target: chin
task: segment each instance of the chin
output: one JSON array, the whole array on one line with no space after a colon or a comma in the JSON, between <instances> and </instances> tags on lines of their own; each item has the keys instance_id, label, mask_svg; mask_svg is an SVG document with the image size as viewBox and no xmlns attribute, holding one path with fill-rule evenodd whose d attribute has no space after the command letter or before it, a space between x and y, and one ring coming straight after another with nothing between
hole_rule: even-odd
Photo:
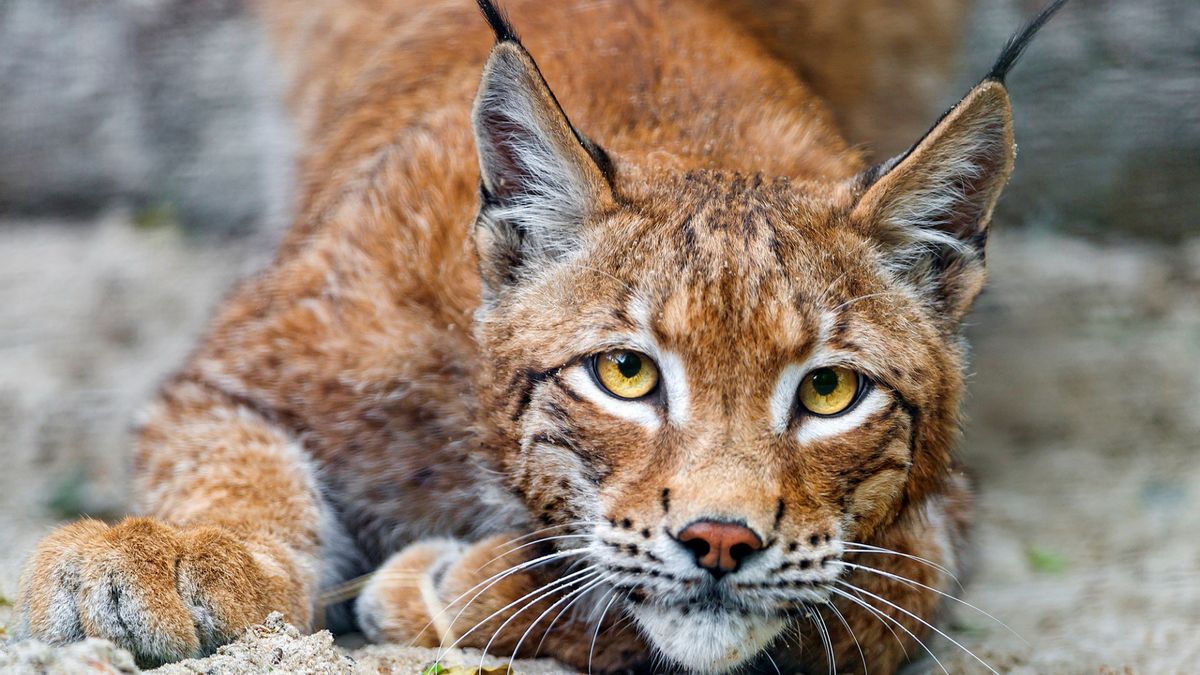
<instances>
[{"instance_id":1,"label":"chin","mask_svg":"<svg viewBox=\"0 0 1200 675\"><path fill-rule=\"evenodd\" d=\"M660 656L688 672L712 674L727 672L749 661L758 655L783 632L786 622L782 616L747 614L720 609L698 612L694 606L686 615L680 607L651 604L643 604L633 608L631 612L643 634Z\"/></svg>"}]
</instances>

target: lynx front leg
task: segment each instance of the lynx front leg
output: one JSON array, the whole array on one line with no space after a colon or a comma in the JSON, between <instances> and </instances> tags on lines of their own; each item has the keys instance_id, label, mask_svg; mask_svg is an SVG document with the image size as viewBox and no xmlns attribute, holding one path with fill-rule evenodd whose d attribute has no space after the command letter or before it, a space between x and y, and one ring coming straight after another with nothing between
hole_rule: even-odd
<instances>
[{"instance_id":1,"label":"lynx front leg","mask_svg":"<svg viewBox=\"0 0 1200 675\"><path fill-rule=\"evenodd\" d=\"M158 664L211 652L275 610L283 611L290 622L307 627L312 618L312 597L317 583L320 503L303 456L296 444L267 420L206 386L185 381L170 387L142 434L139 468L146 518L132 518L112 527L96 521L83 521L60 529L45 539L27 562L20 586L18 633L60 644L88 637L107 638L132 651L142 665Z\"/></svg>"},{"instance_id":2,"label":"lynx front leg","mask_svg":"<svg viewBox=\"0 0 1200 675\"><path fill-rule=\"evenodd\" d=\"M363 630L372 641L420 645L486 648L494 656L549 657L596 672L620 671L647 661L650 653L631 625L623 619L618 594L603 584L604 573L568 564L581 556L522 547L515 535L501 535L467 546L457 542L437 540L419 542L394 555L375 574L358 600L357 611Z\"/></svg>"}]
</instances>

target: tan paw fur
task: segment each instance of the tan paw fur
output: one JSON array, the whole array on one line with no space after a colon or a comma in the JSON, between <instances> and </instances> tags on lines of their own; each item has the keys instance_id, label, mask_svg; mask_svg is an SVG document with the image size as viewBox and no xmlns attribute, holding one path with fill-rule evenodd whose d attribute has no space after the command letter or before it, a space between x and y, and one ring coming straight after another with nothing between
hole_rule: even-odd
<instances>
[{"instance_id":1,"label":"tan paw fur","mask_svg":"<svg viewBox=\"0 0 1200 675\"><path fill-rule=\"evenodd\" d=\"M245 546L221 529L210 527L182 530L146 518L130 518L115 526L88 519L59 529L43 540L24 567L18 598L18 635L37 638L53 644L63 644L87 637L106 638L131 651L141 666L148 666L209 653L267 615L273 585Z\"/></svg>"}]
</instances>

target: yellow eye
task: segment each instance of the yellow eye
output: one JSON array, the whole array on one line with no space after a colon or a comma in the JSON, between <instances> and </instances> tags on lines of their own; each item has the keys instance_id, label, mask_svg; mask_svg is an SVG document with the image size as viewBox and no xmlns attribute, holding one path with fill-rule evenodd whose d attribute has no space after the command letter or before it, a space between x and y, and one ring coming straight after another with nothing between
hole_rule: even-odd
<instances>
[{"instance_id":1,"label":"yellow eye","mask_svg":"<svg viewBox=\"0 0 1200 675\"><path fill-rule=\"evenodd\" d=\"M601 385L615 396L625 399L634 399L641 398L651 393L656 387L659 377L658 371L651 359L643 354L626 350L616 350L596 355L595 360L595 374Z\"/></svg>"},{"instance_id":2,"label":"yellow eye","mask_svg":"<svg viewBox=\"0 0 1200 675\"><path fill-rule=\"evenodd\" d=\"M856 400L860 385L860 378L854 371L839 367L817 368L806 375L799 388L799 399L802 406L808 411L816 415L827 416L837 414L846 410Z\"/></svg>"}]
</instances>

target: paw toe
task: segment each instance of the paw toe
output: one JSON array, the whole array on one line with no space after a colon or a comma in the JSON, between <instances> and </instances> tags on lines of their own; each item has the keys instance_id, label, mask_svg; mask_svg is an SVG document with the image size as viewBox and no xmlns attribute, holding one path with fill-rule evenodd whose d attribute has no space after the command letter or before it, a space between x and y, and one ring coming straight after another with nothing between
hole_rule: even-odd
<instances>
[{"instance_id":1,"label":"paw toe","mask_svg":"<svg viewBox=\"0 0 1200 675\"><path fill-rule=\"evenodd\" d=\"M143 519L132 519L112 528L98 521L83 521L59 529L41 543L27 564L20 583L18 634L60 645L90 637L107 639L133 652L140 665L154 665L198 654L198 641L189 614L175 590L174 567L178 555L176 539L169 527Z\"/></svg>"},{"instance_id":2,"label":"paw toe","mask_svg":"<svg viewBox=\"0 0 1200 675\"><path fill-rule=\"evenodd\" d=\"M357 601L356 610L360 626L366 636L373 642L401 642L419 646L434 647L440 645L438 621L446 611L434 590L438 576L463 550L462 545L454 541L432 540L414 544L394 555L374 574Z\"/></svg>"}]
</instances>

